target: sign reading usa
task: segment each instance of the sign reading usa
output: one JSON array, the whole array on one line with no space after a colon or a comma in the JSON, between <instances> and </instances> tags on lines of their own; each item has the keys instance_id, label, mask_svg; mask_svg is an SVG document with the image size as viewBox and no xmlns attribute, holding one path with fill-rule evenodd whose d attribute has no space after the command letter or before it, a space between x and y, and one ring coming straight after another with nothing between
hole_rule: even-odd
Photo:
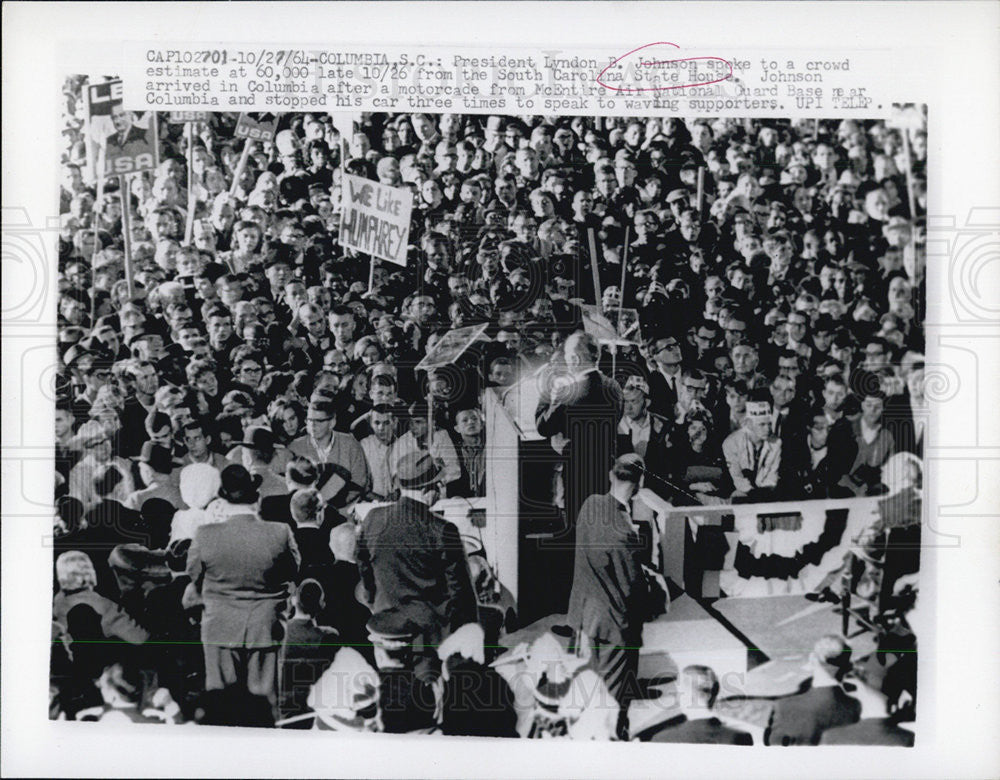
<instances>
[{"instance_id":1,"label":"sign reading usa","mask_svg":"<svg viewBox=\"0 0 1000 780\"><path fill-rule=\"evenodd\" d=\"M156 169L159 159L158 124L154 112L134 113L123 109L121 79L87 85L88 133L97 142L100 152L98 170L103 177Z\"/></svg>"},{"instance_id":2,"label":"sign reading usa","mask_svg":"<svg viewBox=\"0 0 1000 780\"><path fill-rule=\"evenodd\" d=\"M413 204L413 195L409 189L392 187L346 173L343 178L342 213L339 241L341 245L403 266L407 265L407 251L410 220Z\"/></svg>"}]
</instances>

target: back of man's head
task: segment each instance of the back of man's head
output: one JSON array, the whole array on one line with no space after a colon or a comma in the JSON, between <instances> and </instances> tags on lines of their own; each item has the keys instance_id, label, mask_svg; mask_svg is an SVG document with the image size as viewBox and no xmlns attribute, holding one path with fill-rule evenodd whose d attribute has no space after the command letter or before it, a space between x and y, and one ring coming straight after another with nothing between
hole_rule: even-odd
<instances>
[{"instance_id":1,"label":"back of man's head","mask_svg":"<svg viewBox=\"0 0 1000 780\"><path fill-rule=\"evenodd\" d=\"M290 514L297 525L302 526L319 525L323 503L323 499L315 488L302 488L294 492L290 500Z\"/></svg>"},{"instance_id":2,"label":"back of man's head","mask_svg":"<svg viewBox=\"0 0 1000 780\"><path fill-rule=\"evenodd\" d=\"M634 453L628 453L617 458L614 463L612 469L612 477L617 481L635 484L639 484L644 470L644 462L641 456Z\"/></svg>"},{"instance_id":3,"label":"back of man's head","mask_svg":"<svg viewBox=\"0 0 1000 780\"><path fill-rule=\"evenodd\" d=\"M702 665L691 665L684 668L681 675L682 694L687 693L689 697L690 706L711 709L718 695L720 686L717 676L710 667Z\"/></svg>"},{"instance_id":4,"label":"back of man's head","mask_svg":"<svg viewBox=\"0 0 1000 780\"><path fill-rule=\"evenodd\" d=\"M318 470L315 464L309 459L302 457L298 457L290 461L287 466L285 474L287 484L290 490L294 490L306 487L314 487L318 479Z\"/></svg>"},{"instance_id":5,"label":"back of man's head","mask_svg":"<svg viewBox=\"0 0 1000 780\"><path fill-rule=\"evenodd\" d=\"M581 366L592 366L596 364L600 354L599 350L599 346L594 338L588 334L582 331L577 331L568 337L566 343L566 350L567 358L571 355L577 355Z\"/></svg>"},{"instance_id":6,"label":"back of man's head","mask_svg":"<svg viewBox=\"0 0 1000 780\"><path fill-rule=\"evenodd\" d=\"M319 615L325 605L325 593L321 584L315 579L309 578L302 581L293 597L295 604L299 611L313 618Z\"/></svg>"}]
</instances>

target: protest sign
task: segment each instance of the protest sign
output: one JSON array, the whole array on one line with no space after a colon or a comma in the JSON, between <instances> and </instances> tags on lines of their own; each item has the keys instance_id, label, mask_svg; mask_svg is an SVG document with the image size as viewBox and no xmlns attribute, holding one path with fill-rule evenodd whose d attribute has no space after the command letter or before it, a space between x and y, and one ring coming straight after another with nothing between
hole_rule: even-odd
<instances>
[{"instance_id":1,"label":"protest sign","mask_svg":"<svg viewBox=\"0 0 1000 780\"><path fill-rule=\"evenodd\" d=\"M483 323L450 330L440 339L418 364L415 368L427 370L454 363L463 354L477 341L483 338L488 327L488 323Z\"/></svg>"},{"instance_id":2,"label":"protest sign","mask_svg":"<svg viewBox=\"0 0 1000 780\"><path fill-rule=\"evenodd\" d=\"M210 112L204 111L170 111L168 114L168 121L172 123L206 122L210 120Z\"/></svg>"},{"instance_id":3,"label":"protest sign","mask_svg":"<svg viewBox=\"0 0 1000 780\"><path fill-rule=\"evenodd\" d=\"M638 337L638 312L634 309L613 310L609 312L602 313L597 305L580 304L582 324L585 331L600 343L612 345L625 346L635 344Z\"/></svg>"},{"instance_id":4,"label":"protest sign","mask_svg":"<svg viewBox=\"0 0 1000 780\"><path fill-rule=\"evenodd\" d=\"M274 140L278 118L275 113L255 113L240 113L234 133L235 137L247 138L251 140L269 141Z\"/></svg>"},{"instance_id":5,"label":"protest sign","mask_svg":"<svg viewBox=\"0 0 1000 780\"><path fill-rule=\"evenodd\" d=\"M340 245L404 266L407 264L407 247L413 199L411 190L381 184L361 177L345 174L342 195L342 215L339 238Z\"/></svg>"},{"instance_id":6,"label":"protest sign","mask_svg":"<svg viewBox=\"0 0 1000 780\"><path fill-rule=\"evenodd\" d=\"M123 96L121 79L87 85L87 115L90 138L99 148L96 174L100 178L156 169L159 161L157 123L153 112L134 113L123 109Z\"/></svg>"}]
</instances>

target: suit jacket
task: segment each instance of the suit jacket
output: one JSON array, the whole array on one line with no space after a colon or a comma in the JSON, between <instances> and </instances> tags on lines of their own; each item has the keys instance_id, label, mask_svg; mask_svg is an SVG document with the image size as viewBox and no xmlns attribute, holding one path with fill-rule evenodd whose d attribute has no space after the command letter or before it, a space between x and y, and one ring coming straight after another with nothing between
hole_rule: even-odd
<instances>
[{"instance_id":1,"label":"suit jacket","mask_svg":"<svg viewBox=\"0 0 1000 780\"><path fill-rule=\"evenodd\" d=\"M259 514L262 520L270 522L278 522L283 523L295 529L296 525L291 516L290 507L290 501L293 493L285 493L261 497ZM328 531L344 522L346 518L338 512L334 506L328 504L324 509L322 528Z\"/></svg>"},{"instance_id":2,"label":"suit jacket","mask_svg":"<svg viewBox=\"0 0 1000 780\"><path fill-rule=\"evenodd\" d=\"M824 731L820 740L820 745L879 745L913 747L915 738L914 733L901 728L895 725L887 718L870 718L860 720L854 724L836 727Z\"/></svg>"},{"instance_id":3,"label":"suit jacket","mask_svg":"<svg viewBox=\"0 0 1000 780\"><path fill-rule=\"evenodd\" d=\"M673 438L674 424L671 420L660 415L650 412L650 435L643 458L647 471L667 482L656 479L648 480L646 486L669 501L675 495L666 482L676 483L677 452ZM631 432L623 432L624 417L618 427L618 455L634 452Z\"/></svg>"},{"instance_id":4,"label":"suit jacket","mask_svg":"<svg viewBox=\"0 0 1000 780\"><path fill-rule=\"evenodd\" d=\"M856 723L860 718L861 705L859 701L849 696L838 686L826 686L810 689L802 693L776 700L764 738L767 745L817 745L825 729Z\"/></svg>"},{"instance_id":5,"label":"suit jacket","mask_svg":"<svg viewBox=\"0 0 1000 780\"><path fill-rule=\"evenodd\" d=\"M143 443L148 437L145 428L145 421L150 412L134 396L127 399L120 414L121 428L117 435L118 451L122 458L131 458L139 455Z\"/></svg>"},{"instance_id":6,"label":"suit jacket","mask_svg":"<svg viewBox=\"0 0 1000 780\"><path fill-rule=\"evenodd\" d=\"M118 583L109 562L109 555L114 548L121 544L136 543L148 546L152 542L149 533L142 528L139 513L126 508L120 502L104 499L85 515L86 526L53 539L53 553L56 558L64 552L76 550L86 553L93 563L97 577L97 591L108 598L117 599L120 594Z\"/></svg>"},{"instance_id":7,"label":"suit jacket","mask_svg":"<svg viewBox=\"0 0 1000 780\"><path fill-rule=\"evenodd\" d=\"M752 736L748 733L733 729L725 725L716 717L704 718L690 720L682 715L680 720L672 720L663 725L661 729L650 736L648 741L670 743L717 744L749 746L753 744Z\"/></svg>"},{"instance_id":8,"label":"suit jacket","mask_svg":"<svg viewBox=\"0 0 1000 780\"><path fill-rule=\"evenodd\" d=\"M579 508L587 497L595 493L606 492L609 488L608 472L616 455L617 443L617 425L622 416L623 404L622 389L616 381L603 375L595 369L587 373L574 384L566 398L560 402L542 398L536 410L536 428L542 436L551 437L558 433L567 437L569 441L564 456L567 462L564 476L566 483L566 509L570 524L574 521Z\"/></svg>"},{"instance_id":9,"label":"suit jacket","mask_svg":"<svg viewBox=\"0 0 1000 780\"><path fill-rule=\"evenodd\" d=\"M326 671L336 654L340 640L339 634L331 627L300 618L288 621L280 658L279 707L283 719L309 711L306 702L312 684Z\"/></svg>"},{"instance_id":10,"label":"suit jacket","mask_svg":"<svg viewBox=\"0 0 1000 780\"><path fill-rule=\"evenodd\" d=\"M679 388L682 381L682 373L678 372L674 379L672 388L661 371L653 369L650 373L648 380L650 391L650 410L669 419L674 419L676 406L679 396Z\"/></svg>"},{"instance_id":11,"label":"suit jacket","mask_svg":"<svg viewBox=\"0 0 1000 780\"><path fill-rule=\"evenodd\" d=\"M395 608L424 628L424 641L435 642L442 635L467 623L477 621L476 601L464 549L456 527L431 511L426 504L405 497L390 505L374 508L365 518L358 541L357 560L363 586L376 614ZM426 625L429 618L436 625Z\"/></svg>"},{"instance_id":12,"label":"suit jacket","mask_svg":"<svg viewBox=\"0 0 1000 780\"><path fill-rule=\"evenodd\" d=\"M807 433L800 429L783 438L779 478L779 494L783 500L800 500L851 497L853 492L839 484L856 458L857 448L855 439L842 436L827 440L826 455L813 467Z\"/></svg>"},{"instance_id":13,"label":"suit jacket","mask_svg":"<svg viewBox=\"0 0 1000 780\"><path fill-rule=\"evenodd\" d=\"M645 613L646 583L641 567L642 541L624 506L611 493L590 496L584 503L578 515L573 580L567 620L571 628L584 630L591 639L612 640L633 639L641 629Z\"/></svg>"},{"instance_id":14,"label":"suit jacket","mask_svg":"<svg viewBox=\"0 0 1000 780\"><path fill-rule=\"evenodd\" d=\"M222 644L231 647L280 645L282 636L278 616L287 595L287 586L296 576L301 558L290 527L284 524L264 522L256 518L233 516L225 522L198 527L188 553L187 573L202 596L205 606L202 622L202 642Z\"/></svg>"}]
</instances>

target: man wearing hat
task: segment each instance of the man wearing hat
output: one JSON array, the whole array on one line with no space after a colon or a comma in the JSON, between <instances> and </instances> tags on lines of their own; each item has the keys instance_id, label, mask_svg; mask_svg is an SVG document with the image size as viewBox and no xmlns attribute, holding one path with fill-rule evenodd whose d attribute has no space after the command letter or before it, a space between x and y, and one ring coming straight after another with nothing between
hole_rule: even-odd
<instances>
[{"instance_id":1,"label":"man wearing hat","mask_svg":"<svg viewBox=\"0 0 1000 780\"><path fill-rule=\"evenodd\" d=\"M275 706L281 634L280 619L290 584L295 580L301 558L291 529L287 524L262 522L257 513L258 494L254 479L243 466L233 464L222 470L219 496L230 505L226 521L204 525L196 530L187 558L187 573L205 605L201 628L206 676L206 691L241 686L252 694L266 697Z\"/></svg>"},{"instance_id":2,"label":"man wearing hat","mask_svg":"<svg viewBox=\"0 0 1000 780\"><path fill-rule=\"evenodd\" d=\"M476 601L463 546L456 527L431 511L430 507L437 497L441 470L427 451L415 451L404 455L400 460L397 473L401 496L397 502L371 510L361 525L356 555L364 593L375 617L390 610L396 610L401 619L412 620L418 627L425 643L433 645L458 627L477 619Z\"/></svg>"},{"instance_id":3,"label":"man wearing hat","mask_svg":"<svg viewBox=\"0 0 1000 780\"><path fill-rule=\"evenodd\" d=\"M230 461L241 463L253 475L259 478L258 491L263 498L286 493L286 487L283 480L277 475L284 474L291 457L285 448L277 449L274 435L269 428L262 426L253 426L246 430L245 439L227 455Z\"/></svg>"},{"instance_id":4,"label":"man wearing hat","mask_svg":"<svg viewBox=\"0 0 1000 780\"><path fill-rule=\"evenodd\" d=\"M177 486L171 478L173 470L173 460L169 449L155 444L149 440L143 444L139 459L139 473L146 487L130 494L124 503L129 509L140 510L147 499L160 498L166 500L176 509L188 509L187 505L184 501Z\"/></svg>"},{"instance_id":5,"label":"man wearing hat","mask_svg":"<svg viewBox=\"0 0 1000 780\"><path fill-rule=\"evenodd\" d=\"M461 478L461 468L456 450L450 435L443 427L436 427L431 433L428 421L428 405L422 401L415 401L407 409L408 430L396 438L391 447L388 458L389 475L393 479L398 479L400 466L403 458L414 452L428 452L441 467L439 481L446 486Z\"/></svg>"},{"instance_id":6,"label":"man wearing hat","mask_svg":"<svg viewBox=\"0 0 1000 780\"><path fill-rule=\"evenodd\" d=\"M729 435L723 442L722 449L734 486L733 499L748 497L752 500L764 500L777 486L781 457L781 441L770 436L773 415L768 389L754 390L746 405L746 413L740 428Z\"/></svg>"}]
</instances>

